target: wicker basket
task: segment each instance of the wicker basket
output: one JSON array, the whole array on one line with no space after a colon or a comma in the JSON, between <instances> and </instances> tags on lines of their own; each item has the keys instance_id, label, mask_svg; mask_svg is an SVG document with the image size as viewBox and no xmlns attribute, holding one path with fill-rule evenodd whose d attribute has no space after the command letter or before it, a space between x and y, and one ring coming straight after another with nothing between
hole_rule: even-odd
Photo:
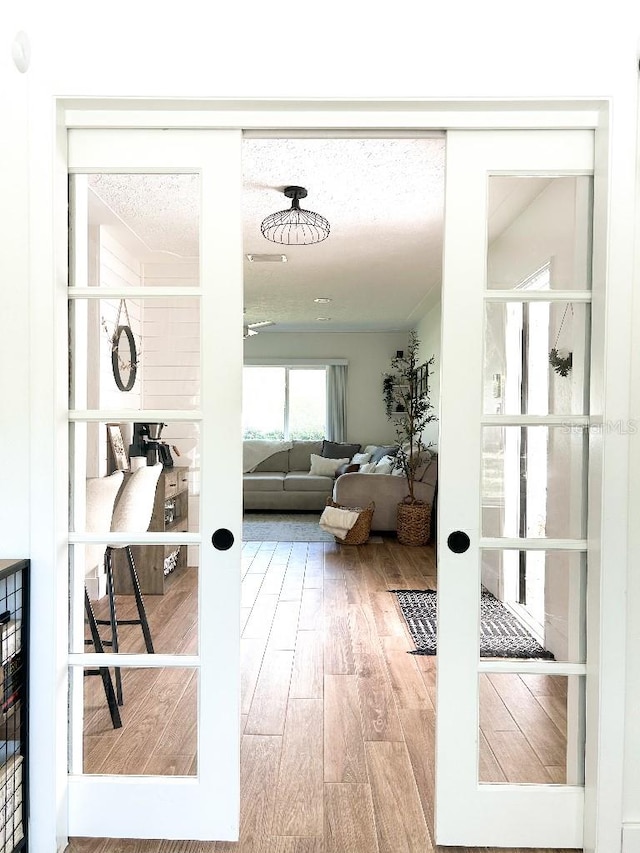
<instances>
[{"instance_id":1,"label":"wicker basket","mask_svg":"<svg viewBox=\"0 0 640 853\"><path fill-rule=\"evenodd\" d=\"M326 501L326 505L331 507L353 511L357 511L359 514L358 518L354 525L347 533L345 538L334 537L336 542L340 544L354 545L358 545L366 543L369 537L370 533L371 524L376 504L372 501L367 507L351 507L341 505L335 502L329 497Z\"/></svg>"},{"instance_id":2,"label":"wicker basket","mask_svg":"<svg viewBox=\"0 0 640 853\"><path fill-rule=\"evenodd\" d=\"M399 503L397 517L397 539L402 544L412 546L419 546L426 545L430 538L430 532L432 508L431 504L424 502L419 502L414 504Z\"/></svg>"}]
</instances>

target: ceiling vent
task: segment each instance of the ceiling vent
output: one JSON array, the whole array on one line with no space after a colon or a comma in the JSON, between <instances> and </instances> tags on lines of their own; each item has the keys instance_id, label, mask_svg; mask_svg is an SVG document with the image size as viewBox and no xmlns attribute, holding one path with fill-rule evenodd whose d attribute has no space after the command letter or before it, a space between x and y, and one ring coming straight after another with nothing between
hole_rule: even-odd
<instances>
[{"instance_id":1,"label":"ceiling vent","mask_svg":"<svg viewBox=\"0 0 640 853\"><path fill-rule=\"evenodd\" d=\"M267 254L247 253L246 258L252 263L286 263L288 259L286 255L282 254Z\"/></svg>"}]
</instances>

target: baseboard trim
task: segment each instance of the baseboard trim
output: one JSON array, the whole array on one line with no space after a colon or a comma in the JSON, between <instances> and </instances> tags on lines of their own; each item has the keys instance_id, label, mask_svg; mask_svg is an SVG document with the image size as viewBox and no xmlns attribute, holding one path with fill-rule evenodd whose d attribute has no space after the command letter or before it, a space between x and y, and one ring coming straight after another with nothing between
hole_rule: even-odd
<instances>
[{"instance_id":1,"label":"baseboard trim","mask_svg":"<svg viewBox=\"0 0 640 853\"><path fill-rule=\"evenodd\" d=\"M628 823L623 824L622 833L622 853L640 853L640 823Z\"/></svg>"}]
</instances>

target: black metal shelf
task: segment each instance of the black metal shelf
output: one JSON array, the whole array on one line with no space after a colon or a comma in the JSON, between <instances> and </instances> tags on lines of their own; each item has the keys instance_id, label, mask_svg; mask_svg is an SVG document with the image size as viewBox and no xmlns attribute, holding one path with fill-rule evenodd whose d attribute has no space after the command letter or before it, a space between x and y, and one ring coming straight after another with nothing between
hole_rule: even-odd
<instances>
[{"instance_id":1,"label":"black metal shelf","mask_svg":"<svg viewBox=\"0 0 640 853\"><path fill-rule=\"evenodd\" d=\"M28 771L28 705L27 701L28 669L29 560L0 560L0 853L13 853L27 850Z\"/></svg>"}]
</instances>

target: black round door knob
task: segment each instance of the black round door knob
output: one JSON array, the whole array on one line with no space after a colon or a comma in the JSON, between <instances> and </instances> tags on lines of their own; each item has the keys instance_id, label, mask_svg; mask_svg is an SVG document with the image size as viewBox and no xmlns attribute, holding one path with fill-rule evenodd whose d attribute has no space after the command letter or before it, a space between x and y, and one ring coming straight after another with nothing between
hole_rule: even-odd
<instances>
[{"instance_id":1,"label":"black round door knob","mask_svg":"<svg viewBox=\"0 0 640 853\"><path fill-rule=\"evenodd\" d=\"M212 534L212 543L215 549L225 551L231 548L234 543L234 536L232 532L225 528L219 528Z\"/></svg>"},{"instance_id":2,"label":"black round door knob","mask_svg":"<svg viewBox=\"0 0 640 853\"><path fill-rule=\"evenodd\" d=\"M468 535L462 531L454 531L449 536L447 540L447 545L452 552L460 554L466 552L470 546L470 540Z\"/></svg>"}]
</instances>

